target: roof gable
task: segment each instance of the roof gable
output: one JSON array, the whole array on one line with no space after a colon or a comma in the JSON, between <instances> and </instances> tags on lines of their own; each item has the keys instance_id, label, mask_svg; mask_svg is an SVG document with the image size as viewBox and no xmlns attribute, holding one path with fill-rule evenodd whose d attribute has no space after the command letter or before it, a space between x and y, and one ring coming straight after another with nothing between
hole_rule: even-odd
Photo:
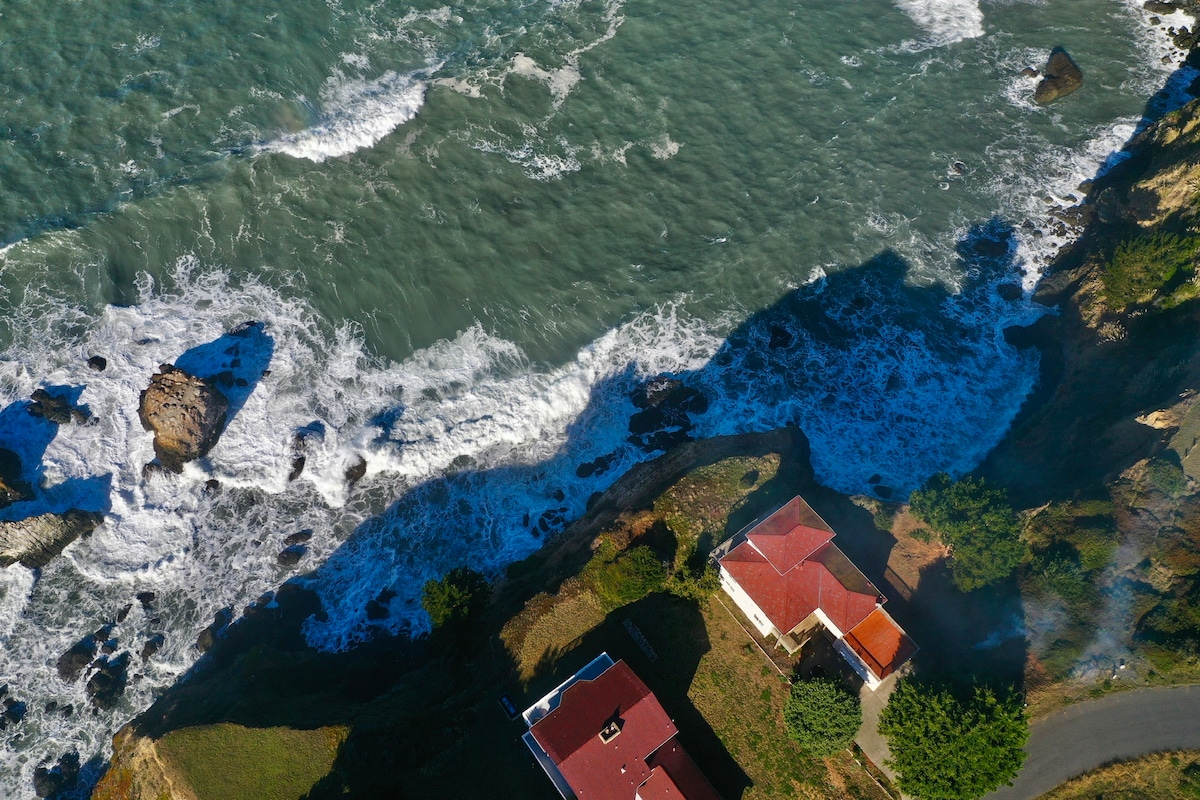
<instances>
[{"instance_id":1,"label":"roof gable","mask_svg":"<svg viewBox=\"0 0 1200 800\"><path fill-rule=\"evenodd\" d=\"M833 538L834 532L804 500L798 496L759 523L747 534L747 538L782 575L810 556L814 552Z\"/></svg>"}]
</instances>

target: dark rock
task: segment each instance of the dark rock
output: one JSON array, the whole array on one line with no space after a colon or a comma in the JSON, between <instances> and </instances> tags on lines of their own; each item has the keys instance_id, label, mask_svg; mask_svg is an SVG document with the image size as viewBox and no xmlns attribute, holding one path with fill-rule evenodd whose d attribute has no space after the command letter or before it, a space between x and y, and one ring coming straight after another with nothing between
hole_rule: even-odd
<instances>
[{"instance_id":1,"label":"dark rock","mask_svg":"<svg viewBox=\"0 0 1200 800\"><path fill-rule=\"evenodd\" d=\"M77 680L84 669L93 661L99 645L95 636L89 634L74 645L57 660L57 669L60 679L67 683L72 683Z\"/></svg>"},{"instance_id":2,"label":"dark rock","mask_svg":"<svg viewBox=\"0 0 1200 800\"><path fill-rule=\"evenodd\" d=\"M156 634L144 643L140 656L143 663L147 661L152 656L161 648L165 641L165 637L161 634Z\"/></svg>"},{"instance_id":3,"label":"dark rock","mask_svg":"<svg viewBox=\"0 0 1200 800\"><path fill-rule=\"evenodd\" d=\"M67 546L81 536L89 535L103 520L103 514L73 509L60 514L48 513L16 521L0 521L0 566L6 567L18 561L28 568L44 567Z\"/></svg>"},{"instance_id":4,"label":"dark rock","mask_svg":"<svg viewBox=\"0 0 1200 800\"><path fill-rule=\"evenodd\" d=\"M130 660L130 652L124 652L114 658L105 658L100 660L98 670L92 675L87 684L86 689L92 703L97 708L103 710L112 709L123 694L128 681L128 667Z\"/></svg>"},{"instance_id":5,"label":"dark rock","mask_svg":"<svg viewBox=\"0 0 1200 800\"><path fill-rule=\"evenodd\" d=\"M168 365L162 371L153 376L149 387L140 394L139 416L145 429L154 433L154 449L159 461L172 472L181 472L183 463L203 456L214 446L224 428L229 404L225 395L210 382Z\"/></svg>"},{"instance_id":6,"label":"dark rock","mask_svg":"<svg viewBox=\"0 0 1200 800\"><path fill-rule=\"evenodd\" d=\"M683 386L682 381L664 376L659 376L647 381L634 389L631 399L636 408L645 409L656 405L666 399L671 392Z\"/></svg>"},{"instance_id":7,"label":"dark rock","mask_svg":"<svg viewBox=\"0 0 1200 800\"><path fill-rule=\"evenodd\" d=\"M4 710L1 720L3 724L11 723L16 724L22 721L27 710L27 704L12 697L5 697L2 702Z\"/></svg>"},{"instance_id":8,"label":"dark rock","mask_svg":"<svg viewBox=\"0 0 1200 800\"><path fill-rule=\"evenodd\" d=\"M157 598L156 594L151 591L143 591L136 594L135 598L141 605L144 610L148 612L151 610L151 605Z\"/></svg>"},{"instance_id":9,"label":"dark rock","mask_svg":"<svg viewBox=\"0 0 1200 800\"><path fill-rule=\"evenodd\" d=\"M974 239L971 243L971 250L980 257L992 259L1001 258L1007 255L1009 251L1011 243L1010 239L999 240L987 237L980 237Z\"/></svg>"},{"instance_id":10,"label":"dark rock","mask_svg":"<svg viewBox=\"0 0 1200 800\"><path fill-rule=\"evenodd\" d=\"M595 504L601 500L603 496L603 492L597 490L590 495L586 503L586 510L591 511Z\"/></svg>"},{"instance_id":11,"label":"dark rock","mask_svg":"<svg viewBox=\"0 0 1200 800\"><path fill-rule=\"evenodd\" d=\"M220 610L215 614L213 623L200 632L197 638L197 647L202 654L211 648L217 638L221 636L232 620L232 609L227 607Z\"/></svg>"},{"instance_id":12,"label":"dark rock","mask_svg":"<svg viewBox=\"0 0 1200 800\"><path fill-rule=\"evenodd\" d=\"M307 548L301 544L296 544L288 547L279 553L277 557L278 563L283 566L293 566L298 563L307 552Z\"/></svg>"},{"instance_id":13,"label":"dark rock","mask_svg":"<svg viewBox=\"0 0 1200 800\"><path fill-rule=\"evenodd\" d=\"M156 478L168 476L174 474L173 471L158 461L152 461L143 466L142 471L142 477L144 481L149 481Z\"/></svg>"},{"instance_id":14,"label":"dark rock","mask_svg":"<svg viewBox=\"0 0 1200 800\"><path fill-rule=\"evenodd\" d=\"M882 480L882 476L877 473L871 476L868 480L868 484L879 484Z\"/></svg>"},{"instance_id":15,"label":"dark rock","mask_svg":"<svg viewBox=\"0 0 1200 800\"><path fill-rule=\"evenodd\" d=\"M31 485L21 479L23 468L18 454L5 448L0 448L0 509L13 503L33 499L33 493Z\"/></svg>"},{"instance_id":16,"label":"dark rock","mask_svg":"<svg viewBox=\"0 0 1200 800\"><path fill-rule=\"evenodd\" d=\"M306 464L306 456L301 455L293 458L291 468L287 480L290 482L295 480L301 475Z\"/></svg>"},{"instance_id":17,"label":"dark rock","mask_svg":"<svg viewBox=\"0 0 1200 800\"><path fill-rule=\"evenodd\" d=\"M1144 9L1153 13L1160 14L1172 14L1177 10L1177 6L1173 3L1169 2L1163 2L1160 0L1146 0L1143 5Z\"/></svg>"},{"instance_id":18,"label":"dark rock","mask_svg":"<svg viewBox=\"0 0 1200 800\"><path fill-rule=\"evenodd\" d=\"M95 371L100 372L104 371L107 366L107 361L103 356L95 355L90 357L87 361L89 368Z\"/></svg>"},{"instance_id":19,"label":"dark rock","mask_svg":"<svg viewBox=\"0 0 1200 800\"><path fill-rule=\"evenodd\" d=\"M299 477L303 470L307 459L307 451L312 443L323 440L324 436L324 426L319 422L314 422L299 429L293 434L292 443L292 451L293 455L292 468L287 480L292 481Z\"/></svg>"},{"instance_id":20,"label":"dark rock","mask_svg":"<svg viewBox=\"0 0 1200 800\"><path fill-rule=\"evenodd\" d=\"M591 462L586 462L580 465L576 471L577 476L581 478L587 478L594 475L599 476L608 470L611 466L615 458L615 453L599 457Z\"/></svg>"},{"instance_id":21,"label":"dark rock","mask_svg":"<svg viewBox=\"0 0 1200 800\"><path fill-rule=\"evenodd\" d=\"M66 393L52 394L45 389L39 388L34 391L32 395L33 402L28 406L29 413L34 416L61 425L69 424L73 421L84 422L90 417L90 413L82 408L76 408Z\"/></svg>"},{"instance_id":22,"label":"dark rock","mask_svg":"<svg viewBox=\"0 0 1200 800\"><path fill-rule=\"evenodd\" d=\"M1081 71L1066 51L1060 47L1056 47L1052 52L1045 70L1045 76L1035 89L1034 100L1040 104L1048 104L1077 90L1083 84L1083 76Z\"/></svg>"},{"instance_id":23,"label":"dark rock","mask_svg":"<svg viewBox=\"0 0 1200 800\"><path fill-rule=\"evenodd\" d=\"M703 393L677 380L660 376L648 382L634 392L631 398L635 406L642 409L632 416L629 423L630 441L647 451L666 450L691 439L688 433L693 426L690 418L690 414L701 414L708 410L708 401Z\"/></svg>"},{"instance_id":24,"label":"dark rock","mask_svg":"<svg viewBox=\"0 0 1200 800\"><path fill-rule=\"evenodd\" d=\"M783 326L772 324L768 328L770 338L768 344L769 349L783 349L790 348L794 342L794 335Z\"/></svg>"},{"instance_id":25,"label":"dark rock","mask_svg":"<svg viewBox=\"0 0 1200 800\"><path fill-rule=\"evenodd\" d=\"M881 498L885 499L889 499L894 495L894 490L890 487L883 485L877 485L873 487L873 491Z\"/></svg>"},{"instance_id":26,"label":"dark rock","mask_svg":"<svg viewBox=\"0 0 1200 800\"><path fill-rule=\"evenodd\" d=\"M361 456L357 456L356 462L346 469L344 475L348 486L352 487L365 476L367 469L367 461Z\"/></svg>"},{"instance_id":27,"label":"dark rock","mask_svg":"<svg viewBox=\"0 0 1200 800\"><path fill-rule=\"evenodd\" d=\"M230 336L243 337L247 337L254 329L262 327L263 323L254 320L250 320L239 324L230 331Z\"/></svg>"},{"instance_id":28,"label":"dark rock","mask_svg":"<svg viewBox=\"0 0 1200 800\"><path fill-rule=\"evenodd\" d=\"M1031 78L1035 78L1039 76L1039 72L1036 68L1030 67L1026 67L1021 71L1021 75L1025 77Z\"/></svg>"},{"instance_id":29,"label":"dark rock","mask_svg":"<svg viewBox=\"0 0 1200 800\"><path fill-rule=\"evenodd\" d=\"M118 648L119 644L117 639L107 639L101 646L101 651L106 654L113 654Z\"/></svg>"},{"instance_id":30,"label":"dark rock","mask_svg":"<svg viewBox=\"0 0 1200 800\"><path fill-rule=\"evenodd\" d=\"M1002 283L997 286L996 289L999 296L1006 301L1014 301L1021 298L1024 292L1021 286L1009 283Z\"/></svg>"},{"instance_id":31,"label":"dark rock","mask_svg":"<svg viewBox=\"0 0 1200 800\"><path fill-rule=\"evenodd\" d=\"M40 798L45 798L62 793L67 792L76 787L80 770L80 756L75 752L64 754L53 767L48 769L43 766L39 766L34 770L33 786L35 795Z\"/></svg>"},{"instance_id":32,"label":"dark rock","mask_svg":"<svg viewBox=\"0 0 1200 800\"><path fill-rule=\"evenodd\" d=\"M288 546L303 544L311 540L313 533L313 529L304 529L285 537L284 544Z\"/></svg>"},{"instance_id":33,"label":"dark rock","mask_svg":"<svg viewBox=\"0 0 1200 800\"><path fill-rule=\"evenodd\" d=\"M118 623L124 622L132 608L132 604L126 604L118 613L116 619Z\"/></svg>"},{"instance_id":34,"label":"dark rock","mask_svg":"<svg viewBox=\"0 0 1200 800\"><path fill-rule=\"evenodd\" d=\"M961 161L954 161L951 166L952 172L957 175L964 175L967 171L967 165Z\"/></svg>"},{"instance_id":35,"label":"dark rock","mask_svg":"<svg viewBox=\"0 0 1200 800\"><path fill-rule=\"evenodd\" d=\"M221 488L220 480L215 479L209 479L205 481L205 492L212 493L218 492Z\"/></svg>"}]
</instances>

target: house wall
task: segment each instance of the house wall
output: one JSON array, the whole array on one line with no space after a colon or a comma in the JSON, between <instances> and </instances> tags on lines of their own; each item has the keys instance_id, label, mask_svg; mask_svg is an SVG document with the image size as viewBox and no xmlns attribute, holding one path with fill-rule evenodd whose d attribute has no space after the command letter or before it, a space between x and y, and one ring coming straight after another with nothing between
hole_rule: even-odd
<instances>
[{"instance_id":1,"label":"house wall","mask_svg":"<svg viewBox=\"0 0 1200 800\"><path fill-rule=\"evenodd\" d=\"M863 680L873 692L882 682L879 677L875 675L867 665L845 641L840 636L834 643L835 649Z\"/></svg>"},{"instance_id":2,"label":"house wall","mask_svg":"<svg viewBox=\"0 0 1200 800\"><path fill-rule=\"evenodd\" d=\"M766 615L726 570L722 565L719 569L720 581L722 588L734 601L738 607L754 625L761 635L765 636L772 635L778 637L782 635L769 620Z\"/></svg>"}]
</instances>

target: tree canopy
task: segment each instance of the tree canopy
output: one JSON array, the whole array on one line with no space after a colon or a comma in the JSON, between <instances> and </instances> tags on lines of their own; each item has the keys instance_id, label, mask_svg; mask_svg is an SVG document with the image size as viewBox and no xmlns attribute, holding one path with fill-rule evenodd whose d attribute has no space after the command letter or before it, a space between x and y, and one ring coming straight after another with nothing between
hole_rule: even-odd
<instances>
[{"instance_id":1,"label":"tree canopy","mask_svg":"<svg viewBox=\"0 0 1200 800\"><path fill-rule=\"evenodd\" d=\"M1028 737L1028 726L1020 698L1012 693L1001 697L986 687L975 687L973 697L963 702L946 688L905 681L896 688L881 716L879 731L887 739L892 755L889 765L898 773L901 792L921 800L974 800L1012 781L1026 757L1023 748Z\"/></svg>"},{"instance_id":2,"label":"tree canopy","mask_svg":"<svg viewBox=\"0 0 1200 800\"><path fill-rule=\"evenodd\" d=\"M933 529L952 550L951 570L955 586L964 591L970 591L1006 577L1019 565L1026 552L1026 545L1021 539L1021 525L1003 490L987 486L983 480L967 477L955 482L945 473L938 473L930 478L921 489L912 493L909 508Z\"/></svg>"},{"instance_id":3,"label":"tree canopy","mask_svg":"<svg viewBox=\"0 0 1200 800\"><path fill-rule=\"evenodd\" d=\"M484 575L468 567L463 566L451 570L439 580L431 579L424 584L422 594L422 606L429 615L436 629L447 625L463 623L480 611L487 601L489 586Z\"/></svg>"},{"instance_id":4,"label":"tree canopy","mask_svg":"<svg viewBox=\"0 0 1200 800\"><path fill-rule=\"evenodd\" d=\"M835 681L825 678L794 682L784 708L784 722L788 733L804 751L815 757L830 756L849 746L862 724L861 700Z\"/></svg>"}]
</instances>

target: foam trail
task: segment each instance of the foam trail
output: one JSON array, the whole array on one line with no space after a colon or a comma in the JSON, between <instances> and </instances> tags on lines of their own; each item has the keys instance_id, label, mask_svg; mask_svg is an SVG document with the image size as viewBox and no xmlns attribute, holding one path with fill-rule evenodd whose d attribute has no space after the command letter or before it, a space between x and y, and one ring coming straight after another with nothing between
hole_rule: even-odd
<instances>
[{"instance_id":1,"label":"foam trail","mask_svg":"<svg viewBox=\"0 0 1200 800\"><path fill-rule=\"evenodd\" d=\"M984 32L983 23L984 16L977 0L897 0L896 6L906 14L921 28L926 31L929 37L927 44L934 46L941 46L981 36Z\"/></svg>"},{"instance_id":2,"label":"foam trail","mask_svg":"<svg viewBox=\"0 0 1200 800\"><path fill-rule=\"evenodd\" d=\"M369 82L359 79L347 80L339 75L329 79L323 92L323 109L319 122L310 128L287 134L263 146L264 150L307 159L318 163L372 146L417 115L424 102L426 84L416 78L415 74L401 74L389 71Z\"/></svg>"}]
</instances>

